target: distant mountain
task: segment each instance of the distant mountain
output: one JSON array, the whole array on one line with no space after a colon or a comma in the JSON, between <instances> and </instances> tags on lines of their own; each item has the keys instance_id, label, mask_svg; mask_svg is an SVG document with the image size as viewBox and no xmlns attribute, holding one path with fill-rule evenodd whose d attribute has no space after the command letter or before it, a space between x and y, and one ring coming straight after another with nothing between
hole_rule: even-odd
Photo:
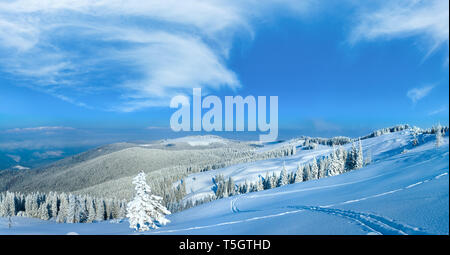
<instances>
[{"instance_id":1,"label":"distant mountain","mask_svg":"<svg viewBox=\"0 0 450 255\"><path fill-rule=\"evenodd\" d=\"M27 170L16 171L10 168L0 172L0 191L21 191L25 192L42 191L78 192L104 196L115 196L128 198L132 191L131 178L141 171L149 173L154 172L155 176L150 175L150 178L164 178L169 175L178 176L180 171L185 172L192 167L213 167L224 162L230 162L249 156L243 152L255 149L251 142L244 142L229 140L223 138L210 136L200 136L158 141L146 144L118 143L99 147L60 160L47 165Z\"/></svg>"},{"instance_id":2,"label":"distant mountain","mask_svg":"<svg viewBox=\"0 0 450 255\"><path fill-rule=\"evenodd\" d=\"M0 171L6 169L11 168L18 164L30 168L34 168L41 167L75 154L79 153L88 149L87 147L77 147L75 148L63 148L41 149L22 149L6 150L0 151Z\"/></svg>"}]
</instances>

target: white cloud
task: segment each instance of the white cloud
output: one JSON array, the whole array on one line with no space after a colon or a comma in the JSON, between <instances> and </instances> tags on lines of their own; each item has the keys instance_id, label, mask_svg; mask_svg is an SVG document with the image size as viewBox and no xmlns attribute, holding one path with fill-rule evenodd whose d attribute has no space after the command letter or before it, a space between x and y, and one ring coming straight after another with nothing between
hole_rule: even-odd
<instances>
[{"instance_id":1,"label":"white cloud","mask_svg":"<svg viewBox=\"0 0 450 255\"><path fill-rule=\"evenodd\" d=\"M8 48L14 48L20 51L24 51L29 49L33 47L37 43L38 39L38 35L39 31L31 25L29 23L27 24L20 20L16 20L15 22L10 22L6 19L2 19L0 15L0 43L4 46Z\"/></svg>"},{"instance_id":2,"label":"white cloud","mask_svg":"<svg viewBox=\"0 0 450 255\"><path fill-rule=\"evenodd\" d=\"M441 113L448 112L449 107L448 106L444 106L440 108L432 111L430 112L429 113L430 116L439 114Z\"/></svg>"},{"instance_id":3,"label":"white cloud","mask_svg":"<svg viewBox=\"0 0 450 255\"><path fill-rule=\"evenodd\" d=\"M223 87L234 89L240 86L239 79L226 63L233 40L236 35L246 34L251 38L253 34L253 24L258 20L263 20L272 12L281 8L290 9L289 13L302 13L311 8L311 1L270 0L264 2L253 0L238 1L218 0L155 0L151 1L129 0L12 0L0 3L0 69L23 79L25 85L56 96L61 99L85 107L96 107L121 111L133 111L147 107L167 105L170 97L177 93L185 93L193 87L201 87L206 90L213 90ZM98 105L96 100L83 100L90 96L101 93L108 94L112 105ZM112 77L103 77L107 73Z\"/></svg>"},{"instance_id":4,"label":"white cloud","mask_svg":"<svg viewBox=\"0 0 450 255\"><path fill-rule=\"evenodd\" d=\"M387 39L414 36L420 36L428 45L428 54L432 53L435 49L444 44L449 42L449 0L414 0L412 1L382 1L382 6L378 8L373 8L369 11L361 11L357 24L351 36L351 41L354 42L362 40L371 40L381 38Z\"/></svg>"},{"instance_id":5,"label":"white cloud","mask_svg":"<svg viewBox=\"0 0 450 255\"><path fill-rule=\"evenodd\" d=\"M55 150L57 151L52 151L38 152L34 152L32 155L35 157L43 159L51 158L60 157L64 154L64 152L60 150Z\"/></svg>"},{"instance_id":6,"label":"white cloud","mask_svg":"<svg viewBox=\"0 0 450 255\"><path fill-rule=\"evenodd\" d=\"M20 162L21 158L19 155L6 154L6 156L14 160L16 163Z\"/></svg>"},{"instance_id":7,"label":"white cloud","mask_svg":"<svg viewBox=\"0 0 450 255\"><path fill-rule=\"evenodd\" d=\"M40 126L42 127L37 127L21 128L17 128L6 130L6 132L11 133L15 133L34 132L40 132L59 131L69 130L73 130L75 129L71 127L55 126Z\"/></svg>"},{"instance_id":8,"label":"white cloud","mask_svg":"<svg viewBox=\"0 0 450 255\"><path fill-rule=\"evenodd\" d=\"M171 34L163 32L150 32L139 34L139 31L133 31L137 33L131 35L127 32L120 33L121 38L125 38L128 42L132 42L141 44L139 49L124 50L114 53L115 58L127 61L131 60L136 66L135 67L144 78L138 81L127 81L121 86L129 89L127 93L122 96L128 102L122 106L121 110L126 111L131 111L146 105L156 105L160 104L167 105L165 100L160 100L168 98L178 93L192 93L192 87L205 87L211 89L217 89L224 86L234 89L241 86L235 74L227 68L210 47L204 43L198 38L183 34ZM107 38L111 40L119 40L120 38ZM146 59L141 57L146 55Z\"/></svg>"},{"instance_id":9,"label":"white cloud","mask_svg":"<svg viewBox=\"0 0 450 255\"><path fill-rule=\"evenodd\" d=\"M229 53L236 35L253 37L255 24L266 21L273 15L291 15L302 16L309 15L319 5L316 1L304 0L269 0L265 1L251 0L234 1L224 0L155 0L149 1L131 0L11 0L0 2L0 70L12 74L17 80L17 84L46 92L62 100L83 107L129 112L148 107L167 106L173 94L190 94L191 87L200 87L205 91L221 88L235 89L241 86L239 78L227 65ZM408 36L421 36L430 43L429 52L448 42L448 1L432 0L428 1L382 1L379 7L360 12L351 37L352 42L382 38L392 38ZM97 94L109 100L95 100Z\"/></svg>"},{"instance_id":10,"label":"white cloud","mask_svg":"<svg viewBox=\"0 0 450 255\"><path fill-rule=\"evenodd\" d=\"M149 126L145 128L148 130L158 130L169 129L168 127L156 126Z\"/></svg>"},{"instance_id":11,"label":"white cloud","mask_svg":"<svg viewBox=\"0 0 450 255\"><path fill-rule=\"evenodd\" d=\"M428 95L433 88L433 86L427 86L420 88L416 88L410 89L407 93L407 97L411 99L414 104L423 98Z\"/></svg>"}]
</instances>

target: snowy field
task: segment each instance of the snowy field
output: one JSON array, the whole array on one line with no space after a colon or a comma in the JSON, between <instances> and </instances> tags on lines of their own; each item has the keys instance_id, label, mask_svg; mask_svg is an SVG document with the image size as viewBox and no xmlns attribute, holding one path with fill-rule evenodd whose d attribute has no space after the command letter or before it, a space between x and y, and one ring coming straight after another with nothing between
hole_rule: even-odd
<instances>
[{"instance_id":1,"label":"snowy field","mask_svg":"<svg viewBox=\"0 0 450 255\"><path fill-rule=\"evenodd\" d=\"M412 138L408 130L363 140L364 152L372 154L372 163L364 168L336 176L284 186L279 188L225 198L205 204L168 216L172 222L156 230L145 232L145 234L346 234L366 235L371 234L392 234L396 235L413 234L449 234L449 151L448 136L443 141L443 145L436 149L433 136L427 136L421 145L413 148L409 146ZM204 195L211 191L211 178L219 173L233 177L237 183L280 169L284 161L288 170L294 170L297 163L310 161L313 156L327 155L331 148L323 146L316 150L298 151L296 155L285 158L261 161L195 174L186 179L188 197ZM30 218L12 217L11 224L7 218L0 218L0 234L139 234L130 229L126 220L120 222L114 221L96 223L62 224Z\"/></svg>"},{"instance_id":2,"label":"snowy field","mask_svg":"<svg viewBox=\"0 0 450 255\"><path fill-rule=\"evenodd\" d=\"M213 188L215 185L212 178L220 174L226 178L232 177L236 185L245 182L255 182L260 178L265 177L268 172L270 176L274 172L279 175L284 164L288 172L295 172L298 164L303 164L311 162L315 156L317 158L328 155L332 152L333 148L329 146L318 145L317 149L311 150L304 150L300 147L298 147L296 154L288 157L277 158L235 165L220 169L197 173L185 178L185 182L187 195L185 199L197 200L209 195L214 195ZM409 149L414 138L410 129L404 131L386 134L378 137L362 140L362 145L365 157L370 156L373 161L380 161L392 155L399 154L405 149ZM272 145L265 145L260 151L284 146L288 144L293 145L299 145L299 139L294 139L285 142ZM352 144L347 144L342 147L347 151L351 149ZM434 135L428 135L423 138L429 140L434 140Z\"/></svg>"}]
</instances>

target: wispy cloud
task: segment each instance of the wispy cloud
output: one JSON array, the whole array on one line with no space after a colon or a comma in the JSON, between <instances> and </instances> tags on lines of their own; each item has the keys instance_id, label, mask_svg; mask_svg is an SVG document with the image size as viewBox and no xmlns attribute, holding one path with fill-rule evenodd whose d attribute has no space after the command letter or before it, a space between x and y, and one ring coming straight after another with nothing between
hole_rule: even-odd
<instances>
[{"instance_id":1,"label":"wispy cloud","mask_svg":"<svg viewBox=\"0 0 450 255\"><path fill-rule=\"evenodd\" d=\"M145 128L148 130L160 130L169 129L168 127L156 126L149 126Z\"/></svg>"},{"instance_id":2,"label":"wispy cloud","mask_svg":"<svg viewBox=\"0 0 450 255\"><path fill-rule=\"evenodd\" d=\"M227 64L233 43L237 36L253 38L257 25L275 15L286 15L303 16L310 15L320 5L317 1L305 0L269 0L265 1L249 0L236 1L220 0L154 0L150 1L130 0L12 0L0 2L0 71L11 74L19 85L45 92L67 102L83 107L128 112L150 107L167 106L173 94L190 94L193 87L201 87L205 92L224 88L233 90L242 86L238 76ZM382 38L392 38L408 36L420 36L430 43L429 52L448 42L448 1L433 0L429 1L383 1L369 11L360 11L351 38L352 42ZM109 100L97 100L97 95Z\"/></svg>"},{"instance_id":3,"label":"wispy cloud","mask_svg":"<svg viewBox=\"0 0 450 255\"><path fill-rule=\"evenodd\" d=\"M442 113L448 112L449 107L448 106L444 106L442 107L437 109L430 112L429 113L430 116L435 115Z\"/></svg>"},{"instance_id":4,"label":"wispy cloud","mask_svg":"<svg viewBox=\"0 0 450 255\"><path fill-rule=\"evenodd\" d=\"M21 157L18 155L7 154L5 155L13 160L18 163L19 161L20 163Z\"/></svg>"},{"instance_id":5,"label":"wispy cloud","mask_svg":"<svg viewBox=\"0 0 450 255\"><path fill-rule=\"evenodd\" d=\"M64 152L60 150L55 150L57 151L52 151L38 152L34 152L32 155L35 157L43 159L51 158L60 157L64 154Z\"/></svg>"},{"instance_id":6,"label":"wispy cloud","mask_svg":"<svg viewBox=\"0 0 450 255\"><path fill-rule=\"evenodd\" d=\"M388 39L412 36L420 36L428 45L428 51L427 55L431 53L441 45L448 44L449 40L449 1L445 0L415 0L411 1L381 1L383 5L367 10L361 11L357 20L357 24L350 38L353 43L361 40Z\"/></svg>"},{"instance_id":7,"label":"wispy cloud","mask_svg":"<svg viewBox=\"0 0 450 255\"><path fill-rule=\"evenodd\" d=\"M55 126L43 126L39 127L35 127L23 128L18 128L10 129L6 130L6 132L11 133L16 133L35 132L39 132L58 131L73 130L75 129L71 127Z\"/></svg>"},{"instance_id":8,"label":"wispy cloud","mask_svg":"<svg viewBox=\"0 0 450 255\"><path fill-rule=\"evenodd\" d=\"M433 88L433 86L427 86L420 88L416 88L410 89L407 93L407 97L411 99L411 100L414 104L429 94Z\"/></svg>"},{"instance_id":9,"label":"wispy cloud","mask_svg":"<svg viewBox=\"0 0 450 255\"><path fill-rule=\"evenodd\" d=\"M265 17L276 9L284 8L290 12L303 13L311 7L313 1L268 0L263 2L254 0L237 1L217 0L156 0L150 1L128 0L13 0L0 2L0 70L10 73L23 80L25 85L48 93L68 102L85 107L99 107L105 109L121 111L133 111L148 107L167 105L170 97L177 93L185 93L193 87L201 87L206 90L214 90L221 87L236 89L241 85L237 76L226 64L233 39L238 34L253 37L253 26L256 21ZM87 100L94 94L108 94L110 105L101 105L95 100Z\"/></svg>"}]
</instances>

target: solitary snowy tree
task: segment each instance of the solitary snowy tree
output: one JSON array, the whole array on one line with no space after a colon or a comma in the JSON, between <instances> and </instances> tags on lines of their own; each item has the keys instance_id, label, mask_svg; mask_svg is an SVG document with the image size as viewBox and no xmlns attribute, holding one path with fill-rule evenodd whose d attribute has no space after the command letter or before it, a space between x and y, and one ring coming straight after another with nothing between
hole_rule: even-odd
<instances>
[{"instance_id":1,"label":"solitary snowy tree","mask_svg":"<svg viewBox=\"0 0 450 255\"><path fill-rule=\"evenodd\" d=\"M358 148L356 160L356 169L362 168L364 165L363 154L362 143L360 139L358 143Z\"/></svg>"},{"instance_id":2,"label":"solitary snowy tree","mask_svg":"<svg viewBox=\"0 0 450 255\"><path fill-rule=\"evenodd\" d=\"M162 197L157 196L151 194L151 190L146 181L146 175L143 171L134 178L132 183L135 185L135 195L132 201L127 204L127 217L129 218L130 228L133 228L138 231L147 231L151 229L158 229L157 223L159 225L164 225L170 222L165 216L171 213L161 204Z\"/></svg>"},{"instance_id":3,"label":"solitary snowy tree","mask_svg":"<svg viewBox=\"0 0 450 255\"><path fill-rule=\"evenodd\" d=\"M436 145L436 147L440 147L442 138L442 132L441 130L442 128L440 124L438 124L435 128Z\"/></svg>"}]
</instances>

